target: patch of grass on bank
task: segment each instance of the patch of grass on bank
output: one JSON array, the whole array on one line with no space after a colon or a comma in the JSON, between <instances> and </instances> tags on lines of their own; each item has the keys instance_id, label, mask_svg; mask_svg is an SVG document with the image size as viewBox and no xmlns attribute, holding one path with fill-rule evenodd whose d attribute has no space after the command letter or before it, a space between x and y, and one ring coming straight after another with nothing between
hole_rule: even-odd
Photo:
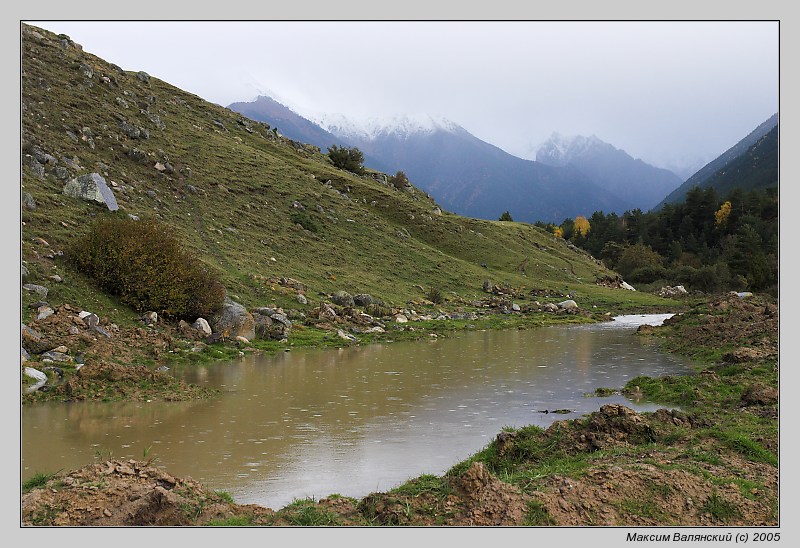
<instances>
[{"instance_id":1,"label":"patch of grass on bank","mask_svg":"<svg viewBox=\"0 0 800 548\"><path fill-rule=\"evenodd\" d=\"M336 526L341 524L338 516L328 511L319 508L314 500L309 498L307 499L296 500L279 511L275 516L285 519L290 525L297 526Z\"/></svg>"},{"instance_id":2,"label":"patch of grass on bank","mask_svg":"<svg viewBox=\"0 0 800 548\"><path fill-rule=\"evenodd\" d=\"M23 482L21 487L22 489L22 493L26 493L36 488L40 488L47 484L47 482L55 476L55 473L45 473L37 472L32 476L28 479Z\"/></svg>"}]
</instances>

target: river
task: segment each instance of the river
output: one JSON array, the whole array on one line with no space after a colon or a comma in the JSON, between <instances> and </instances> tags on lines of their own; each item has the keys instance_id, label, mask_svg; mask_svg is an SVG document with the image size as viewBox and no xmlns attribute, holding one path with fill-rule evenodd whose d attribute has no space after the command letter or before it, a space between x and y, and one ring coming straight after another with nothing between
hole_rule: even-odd
<instances>
[{"instance_id":1,"label":"river","mask_svg":"<svg viewBox=\"0 0 800 548\"><path fill-rule=\"evenodd\" d=\"M222 396L204 402L52 403L24 406L21 417L22 476L79 468L100 458L155 458L155 464L178 476L190 476L211 488L228 492L238 504L252 503L276 509L303 497L321 498L334 493L359 498L371 492L388 490L419 474L440 474L488 444L504 427L542 426L595 411L605 403L621 403L639 411L652 411L661 406L620 396L594 397L595 387L619 388L638 374L651 376L693 374L690 362L662 353L634 332L641 323L657 325L670 315L618 316L613 322L575 326L554 326L537 329L469 332L455 337L419 342L382 343L338 349L297 349L271 357L250 355L234 362L180 366L170 372L189 382L222 389Z\"/></svg>"}]
</instances>

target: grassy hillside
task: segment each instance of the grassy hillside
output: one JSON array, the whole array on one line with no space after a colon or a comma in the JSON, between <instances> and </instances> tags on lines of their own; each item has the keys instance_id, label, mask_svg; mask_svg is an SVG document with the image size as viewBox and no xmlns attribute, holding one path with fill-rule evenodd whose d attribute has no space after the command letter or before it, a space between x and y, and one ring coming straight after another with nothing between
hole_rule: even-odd
<instances>
[{"instance_id":1,"label":"grassy hillside","mask_svg":"<svg viewBox=\"0 0 800 548\"><path fill-rule=\"evenodd\" d=\"M90 280L70 268L59 252L96 217L111 214L105 206L63 195L64 183L81 174L100 172L112 189L123 214L158 217L202 260L221 270L227 293L247 307L275 305L304 309L276 282L284 276L308 285L309 307L337 290L370 294L398 306L422 297L429 288L438 288L449 299L480 297L484 279L521 288L575 294L581 307L602 302L606 307L659 305L666 302L651 295L605 288L594 283L598 277L612 274L596 261L536 227L521 223L481 221L439 212L431 198L419 190L401 191L371 178L336 169L317 148L280 137L268 125L255 122L141 72L127 71L93 56L65 36L23 25L21 58L22 190L33 198L36 208L22 206L21 253L29 274L25 281L49 287L48 301L52 306L69 301L121 322L134 316L115 300L98 292ZM54 274L64 278L62 284L51 281ZM24 304L34 298L23 291ZM23 322L30 310L23 306Z\"/></svg>"}]
</instances>

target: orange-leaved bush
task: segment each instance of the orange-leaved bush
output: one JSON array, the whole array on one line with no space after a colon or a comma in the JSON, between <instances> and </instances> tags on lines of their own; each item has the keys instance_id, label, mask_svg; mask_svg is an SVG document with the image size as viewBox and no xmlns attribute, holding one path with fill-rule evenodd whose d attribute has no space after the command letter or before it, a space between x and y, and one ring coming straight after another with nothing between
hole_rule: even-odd
<instances>
[{"instance_id":1,"label":"orange-leaved bush","mask_svg":"<svg viewBox=\"0 0 800 548\"><path fill-rule=\"evenodd\" d=\"M105 291L120 298L121 302L140 312L153 311L168 318L193 320L202 316L208 316L219 310L224 302L225 292L217 273L185 249L174 235L173 229L155 220L134 220L119 214L112 214L97 219L90 224L86 233L74 240L66 250L67 259L90 277Z\"/></svg>"}]
</instances>

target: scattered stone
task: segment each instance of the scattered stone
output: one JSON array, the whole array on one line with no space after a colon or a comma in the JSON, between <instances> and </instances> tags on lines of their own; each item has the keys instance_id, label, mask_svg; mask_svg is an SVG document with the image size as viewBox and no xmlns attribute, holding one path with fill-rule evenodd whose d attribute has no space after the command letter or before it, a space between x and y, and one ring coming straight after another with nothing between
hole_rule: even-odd
<instances>
[{"instance_id":1,"label":"scattered stone","mask_svg":"<svg viewBox=\"0 0 800 548\"><path fill-rule=\"evenodd\" d=\"M56 362L72 362L72 357L62 352L59 352L55 350L51 350L41 354L43 360L50 360Z\"/></svg>"},{"instance_id":2,"label":"scattered stone","mask_svg":"<svg viewBox=\"0 0 800 548\"><path fill-rule=\"evenodd\" d=\"M238 342L244 344L249 344L250 342L246 337L240 336L236 336L235 339Z\"/></svg>"},{"instance_id":3,"label":"scattered stone","mask_svg":"<svg viewBox=\"0 0 800 548\"><path fill-rule=\"evenodd\" d=\"M54 314L54 310L48 306L42 306L37 309L37 321L41 321Z\"/></svg>"},{"instance_id":4,"label":"scattered stone","mask_svg":"<svg viewBox=\"0 0 800 548\"><path fill-rule=\"evenodd\" d=\"M339 338L350 341L357 341L356 337L345 332L341 329L338 329L337 334Z\"/></svg>"},{"instance_id":5,"label":"scattered stone","mask_svg":"<svg viewBox=\"0 0 800 548\"><path fill-rule=\"evenodd\" d=\"M153 311L149 311L144 314L143 319L145 325L153 325L157 324L158 320L158 314Z\"/></svg>"},{"instance_id":6,"label":"scattered stone","mask_svg":"<svg viewBox=\"0 0 800 548\"><path fill-rule=\"evenodd\" d=\"M406 323L410 320L404 315L402 314L398 314L394 316L394 321L397 323Z\"/></svg>"},{"instance_id":7,"label":"scattered stone","mask_svg":"<svg viewBox=\"0 0 800 548\"><path fill-rule=\"evenodd\" d=\"M658 293L659 296L667 298L672 297L676 297L685 295L689 292L681 285L673 287L669 286L662 287Z\"/></svg>"},{"instance_id":8,"label":"scattered stone","mask_svg":"<svg viewBox=\"0 0 800 548\"><path fill-rule=\"evenodd\" d=\"M35 201L31 195L27 192L23 191L21 195L21 206L27 209L32 210L36 209L37 206Z\"/></svg>"},{"instance_id":9,"label":"scattered stone","mask_svg":"<svg viewBox=\"0 0 800 548\"><path fill-rule=\"evenodd\" d=\"M300 294L297 294L296 298L299 303L303 305L307 305L308 303L307 299L305 295L298 293Z\"/></svg>"},{"instance_id":10,"label":"scattered stone","mask_svg":"<svg viewBox=\"0 0 800 548\"><path fill-rule=\"evenodd\" d=\"M63 281L63 279L58 275L57 274L49 276L50 279L57 283L62 283Z\"/></svg>"}]
</instances>

